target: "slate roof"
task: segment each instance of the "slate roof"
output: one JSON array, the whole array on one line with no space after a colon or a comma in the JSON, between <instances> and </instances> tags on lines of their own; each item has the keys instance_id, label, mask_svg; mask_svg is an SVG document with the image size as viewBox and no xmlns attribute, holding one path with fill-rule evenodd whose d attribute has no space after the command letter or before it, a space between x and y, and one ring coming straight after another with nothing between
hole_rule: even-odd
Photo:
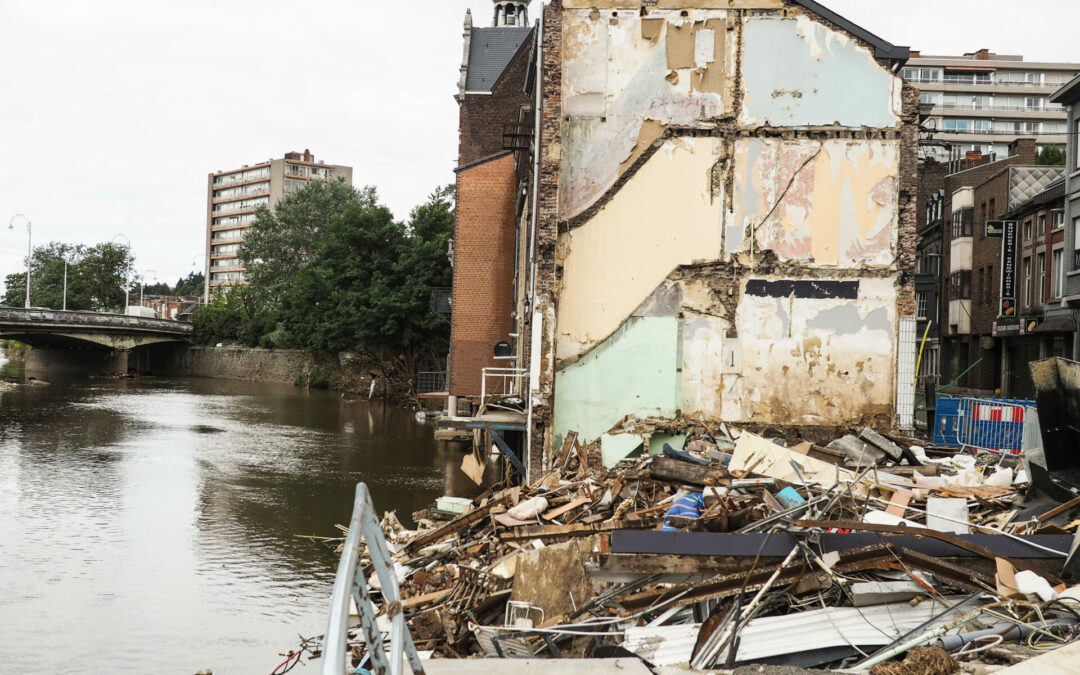
<instances>
[{"instance_id":1,"label":"slate roof","mask_svg":"<svg viewBox=\"0 0 1080 675\"><path fill-rule=\"evenodd\" d=\"M531 27L502 27L472 28L465 92L470 93L491 91L514 56L526 41L533 30Z\"/></svg>"}]
</instances>

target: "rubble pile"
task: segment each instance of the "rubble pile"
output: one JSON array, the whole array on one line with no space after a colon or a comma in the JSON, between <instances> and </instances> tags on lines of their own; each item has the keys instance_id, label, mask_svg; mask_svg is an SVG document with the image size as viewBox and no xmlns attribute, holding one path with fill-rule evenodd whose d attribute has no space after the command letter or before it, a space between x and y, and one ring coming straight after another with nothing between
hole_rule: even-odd
<instances>
[{"instance_id":1,"label":"rubble pile","mask_svg":"<svg viewBox=\"0 0 1080 675\"><path fill-rule=\"evenodd\" d=\"M603 467L598 447L582 447L570 440L555 457L557 469L527 485L495 486L441 523L419 514L417 531L405 529L392 513L381 521L400 586L402 611L417 649L432 658L499 657L566 658L636 656L649 667L732 668L747 664L861 670L873 673L947 673L1019 662L1070 643L1080 634L1080 586L1071 586L1073 536L1080 522L1080 498L1035 488L1026 458L921 447L912 440L863 430L822 445L806 442L791 444L721 425L685 422L686 443ZM354 667L367 662L362 645L353 649ZM381 600L381 630L389 630L386 602ZM378 598L378 585L368 560L365 570ZM627 421L639 431L648 421Z\"/></svg>"}]
</instances>

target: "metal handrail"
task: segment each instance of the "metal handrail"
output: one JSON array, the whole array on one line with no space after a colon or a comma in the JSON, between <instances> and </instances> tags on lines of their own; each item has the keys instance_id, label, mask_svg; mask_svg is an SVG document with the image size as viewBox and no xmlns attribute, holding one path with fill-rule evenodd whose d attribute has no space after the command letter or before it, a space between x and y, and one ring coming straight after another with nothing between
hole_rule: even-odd
<instances>
[{"instance_id":1,"label":"metal handrail","mask_svg":"<svg viewBox=\"0 0 1080 675\"><path fill-rule=\"evenodd\" d=\"M378 675L402 675L403 654L407 657L414 675L425 675L410 632L406 625L394 566L366 484L361 481L356 487L353 510L335 579L323 647L322 675L342 675L347 672L349 600L354 599L359 613L367 651L373 665L372 672ZM384 648L384 639L376 621L375 611L367 591L367 581L360 569L360 553L361 537L363 537L380 583L387 614L391 621L389 663Z\"/></svg>"},{"instance_id":2,"label":"metal handrail","mask_svg":"<svg viewBox=\"0 0 1080 675\"><path fill-rule=\"evenodd\" d=\"M518 388L515 386L518 378L522 379L521 391L525 389L524 382L529 370L522 368L502 368L486 367L482 369L482 385L481 400L485 402L489 395L494 396L498 395L505 396L510 396L519 395ZM489 392L487 384L489 378L500 380L504 383L509 382L509 391L495 392Z\"/></svg>"},{"instance_id":3,"label":"metal handrail","mask_svg":"<svg viewBox=\"0 0 1080 675\"><path fill-rule=\"evenodd\" d=\"M25 323L35 323L44 321L80 325L124 326L173 332L188 333L193 332L193 324L166 319L133 316L113 313L23 308L0 308L0 320Z\"/></svg>"}]
</instances>

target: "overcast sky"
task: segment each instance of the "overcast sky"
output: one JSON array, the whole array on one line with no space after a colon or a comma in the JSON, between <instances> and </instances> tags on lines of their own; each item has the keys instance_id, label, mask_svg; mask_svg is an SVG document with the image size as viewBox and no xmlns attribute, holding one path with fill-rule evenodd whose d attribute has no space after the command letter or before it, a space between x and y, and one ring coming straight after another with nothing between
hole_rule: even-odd
<instances>
[{"instance_id":1,"label":"overcast sky","mask_svg":"<svg viewBox=\"0 0 1080 675\"><path fill-rule=\"evenodd\" d=\"M396 0L378 3L367 0L153 0L0 0L0 277L23 268L26 232L7 229L12 215L22 212L31 219L35 244L51 241L92 244L123 234L130 240L138 267L169 283L204 264L206 174L309 148L319 160L353 166L355 185L374 184L399 219L436 187L452 181L457 142L456 86L462 51L461 28L465 9L471 6L477 26L490 26L492 2L479 0ZM1023 54L1030 60L1080 61L1080 51L1068 32L1055 39L1056 26L1069 26L1077 17L1076 0L824 0L824 4L891 42L931 53L960 53L985 47L997 52Z\"/></svg>"}]
</instances>

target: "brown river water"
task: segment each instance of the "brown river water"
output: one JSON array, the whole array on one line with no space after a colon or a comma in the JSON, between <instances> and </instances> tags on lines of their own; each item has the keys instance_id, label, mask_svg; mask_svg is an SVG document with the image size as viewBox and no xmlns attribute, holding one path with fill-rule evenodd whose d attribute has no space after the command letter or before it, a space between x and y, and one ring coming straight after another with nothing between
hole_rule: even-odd
<instances>
[{"instance_id":1,"label":"brown river water","mask_svg":"<svg viewBox=\"0 0 1080 675\"><path fill-rule=\"evenodd\" d=\"M435 445L429 426L417 422L411 412L376 402L343 399L339 393L298 389L294 386L206 379L57 380L47 385L23 384L0 394L0 633L4 642L0 673L187 673L211 667L215 675L269 673L282 659L277 653L297 646L300 637L322 634L337 558L330 550L295 535L340 536L334 525L348 522L356 482L367 481L379 511L395 509L404 521L439 495L472 496L478 490L460 471L461 451ZM0 355L0 376L23 378L22 366Z\"/></svg>"}]
</instances>

